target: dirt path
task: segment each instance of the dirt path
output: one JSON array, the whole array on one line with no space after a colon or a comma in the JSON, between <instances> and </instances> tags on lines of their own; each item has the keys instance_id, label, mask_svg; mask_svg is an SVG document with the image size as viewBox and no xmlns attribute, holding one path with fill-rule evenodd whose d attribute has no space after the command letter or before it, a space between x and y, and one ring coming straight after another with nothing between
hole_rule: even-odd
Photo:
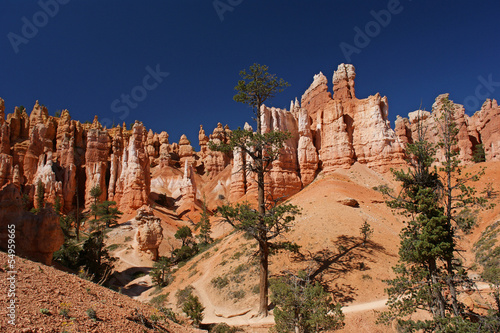
<instances>
[{"instance_id":1,"label":"dirt path","mask_svg":"<svg viewBox=\"0 0 500 333\"><path fill-rule=\"evenodd\" d=\"M205 308L203 323L215 323L224 322L229 325L238 326L250 325L265 326L274 324L274 319L271 315L266 318L261 318L253 317L256 312L256 308L250 308L236 311L229 306L227 307L216 306L211 302L211 298L206 291L205 286L209 283L209 279L219 257L223 255L224 250L231 245L231 240L238 235L234 234L227 238L215 255L205 262L203 266L204 274L195 282L191 285L195 288L196 292Z\"/></svg>"},{"instance_id":2,"label":"dirt path","mask_svg":"<svg viewBox=\"0 0 500 333\"><path fill-rule=\"evenodd\" d=\"M131 261L130 257L135 258L135 257L124 253L124 252L129 251L129 253L136 250L132 249L125 248L115 253L113 256L117 257L120 261L129 265L130 265L130 268L137 267L143 267L144 263L139 260Z\"/></svg>"},{"instance_id":3,"label":"dirt path","mask_svg":"<svg viewBox=\"0 0 500 333\"><path fill-rule=\"evenodd\" d=\"M387 299L384 299L380 300L369 302L358 304L347 306L342 308L342 310L344 314L348 313L359 312L378 309L386 307L385 303L389 300ZM477 282L479 283L476 283L477 290L485 290L490 288L489 284L481 282Z\"/></svg>"},{"instance_id":4,"label":"dirt path","mask_svg":"<svg viewBox=\"0 0 500 333\"><path fill-rule=\"evenodd\" d=\"M363 311L372 310L383 308L384 308L386 303L388 299L383 299L381 300L380 300L369 302L353 305L343 307L342 310L344 314Z\"/></svg>"}]
</instances>

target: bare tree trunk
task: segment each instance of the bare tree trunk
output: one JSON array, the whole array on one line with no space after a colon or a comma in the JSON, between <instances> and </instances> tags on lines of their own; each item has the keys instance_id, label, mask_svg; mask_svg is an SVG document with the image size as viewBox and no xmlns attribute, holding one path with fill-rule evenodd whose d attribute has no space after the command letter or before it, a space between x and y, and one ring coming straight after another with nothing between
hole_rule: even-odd
<instances>
[{"instance_id":1,"label":"bare tree trunk","mask_svg":"<svg viewBox=\"0 0 500 333\"><path fill-rule=\"evenodd\" d=\"M445 301L441 291L439 287L440 285L436 275L437 271L437 266L435 261L431 260L429 264L431 281L432 285L432 291L434 302L436 302L438 306L438 316L442 318L446 317L445 316Z\"/></svg>"},{"instance_id":2,"label":"bare tree trunk","mask_svg":"<svg viewBox=\"0 0 500 333\"><path fill-rule=\"evenodd\" d=\"M268 245L266 240L264 240L259 242L260 248L259 247L260 267L260 281L259 285L260 289L259 302L259 306L258 315L266 317L268 316L268 262L269 250Z\"/></svg>"},{"instance_id":3,"label":"bare tree trunk","mask_svg":"<svg viewBox=\"0 0 500 333\"><path fill-rule=\"evenodd\" d=\"M455 316L459 316L460 314L460 310L458 304L457 295L455 285L453 281L454 271L453 273L452 263L452 259L447 259L447 265L448 275L446 279L447 284L449 288L452 301L452 305L454 314Z\"/></svg>"},{"instance_id":4,"label":"bare tree trunk","mask_svg":"<svg viewBox=\"0 0 500 333\"><path fill-rule=\"evenodd\" d=\"M267 239L267 229L264 220L266 210L265 207L265 188L264 175L265 171L264 169L263 152L262 148L258 148L256 152L257 159L253 162L256 163L258 190L258 200L259 222L259 245L260 267L260 281L259 286L260 288L258 316L268 317L268 267L269 245ZM261 103L259 100L256 112L257 128L257 133L261 134L262 130L261 123Z\"/></svg>"}]
</instances>

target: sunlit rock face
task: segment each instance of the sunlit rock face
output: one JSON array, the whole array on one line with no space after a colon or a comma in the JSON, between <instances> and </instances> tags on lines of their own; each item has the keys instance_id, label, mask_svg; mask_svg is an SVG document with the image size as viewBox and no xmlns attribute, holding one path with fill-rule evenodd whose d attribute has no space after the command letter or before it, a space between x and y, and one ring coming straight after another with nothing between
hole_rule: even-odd
<instances>
[{"instance_id":1,"label":"sunlit rock face","mask_svg":"<svg viewBox=\"0 0 500 333\"><path fill-rule=\"evenodd\" d=\"M482 143L485 153L485 160L490 161L499 160L500 132L500 109L498 106L497 101L488 99L483 104L481 110L477 111L474 115L470 117L466 114L463 105L455 103L451 100L449 105L454 111L454 116L453 120L456 125L457 131L456 139L457 143L451 148L458 152L457 158L463 163L473 163L473 157L476 150L479 149L478 145ZM429 142L435 145L438 145L442 137L443 119L442 119L444 103L445 99L449 99L449 93L437 96L432 108L432 112L421 110L417 110L409 113L407 118L399 118L396 122L396 131L401 142L413 142L418 139L420 126L423 137ZM436 154L437 163L445 161L445 153L443 148L437 147Z\"/></svg>"},{"instance_id":2,"label":"sunlit rock face","mask_svg":"<svg viewBox=\"0 0 500 333\"><path fill-rule=\"evenodd\" d=\"M313 142L312 132L310 128L310 119L305 109L298 109L298 124L299 138L297 151L297 155L302 184L304 186L306 186L314 180L319 162L319 157Z\"/></svg>"},{"instance_id":3,"label":"sunlit rock face","mask_svg":"<svg viewBox=\"0 0 500 333\"><path fill-rule=\"evenodd\" d=\"M354 80L356 75L353 65L340 64L333 75L333 96L328 92L327 81L326 77L321 73L315 76L312 84L302 97L301 107L307 110L307 114L311 125L310 129L314 136L314 144L319 153L319 158L324 171L329 172L339 168L347 168L355 162L362 163L379 170L383 171L394 165L403 163L403 148L396 134L389 126L387 98L377 94L364 99L356 99Z\"/></svg>"},{"instance_id":4,"label":"sunlit rock face","mask_svg":"<svg viewBox=\"0 0 500 333\"><path fill-rule=\"evenodd\" d=\"M479 111L469 118L469 133L475 138L474 144L482 143L484 148L486 161L500 161L500 108L496 100L487 99L484 103Z\"/></svg>"},{"instance_id":5,"label":"sunlit rock face","mask_svg":"<svg viewBox=\"0 0 500 333\"><path fill-rule=\"evenodd\" d=\"M59 223L59 217L52 209L41 209L37 215L26 211L23 207L20 190L15 184L6 184L0 191L0 201L1 205L0 214L0 228L2 231L0 234L0 247L6 252L8 242L7 225L15 225L16 255L25 256L29 258L51 266L53 253L58 250L64 242L64 236Z\"/></svg>"},{"instance_id":6,"label":"sunlit rock face","mask_svg":"<svg viewBox=\"0 0 500 333\"><path fill-rule=\"evenodd\" d=\"M159 185L155 187L154 199L165 194L172 207L180 208L186 216L199 210L204 195L230 202L254 198L257 194L256 175L246 167L253 162L249 154L238 149L225 153L210 150L211 144L228 143L232 132L228 127L218 123L210 134L201 125L198 132L199 152L183 134L178 142L170 142L166 130L156 134L137 121L128 131L126 125L104 128L95 116L92 122L81 123L72 119L67 109L52 117L45 106L37 101L29 113L23 107L15 107L11 113L6 114L4 101L0 97L0 188L13 185L33 207L38 183L44 186L44 201L49 207L60 201L64 215L75 209L78 203L80 209L88 209L93 201L90 192L93 186L99 186L103 192L98 200L114 200L120 210L127 213L152 203L150 172L158 172ZM289 110L263 105L261 112L262 132L289 131L290 137L285 142L278 159L271 164L265 179L265 191L272 199L289 197L312 182L318 174L329 174L340 168L349 168L355 163L361 163L377 171L384 171L405 164L405 146L418 139L418 122L425 128L425 139L437 145L441 132L439 121L447 94L438 95L431 111L418 110L409 113L407 117L397 117L393 130L388 120L389 104L388 99L377 93L364 99L355 95L355 67L349 64L340 64L333 72L331 85L323 72L314 76L311 84L301 97L291 101ZM500 161L500 109L496 100L488 99L473 116L468 116L462 105L451 102L458 131L455 148L462 163L473 163L473 156L482 144L486 161ZM437 149L437 162L444 160L444 151ZM245 129L254 131L249 124L245 124ZM161 178L167 183L160 185Z\"/></svg>"},{"instance_id":7,"label":"sunlit rock face","mask_svg":"<svg viewBox=\"0 0 500 333\"><path fill-rule=\"evenodd\" d=\"M97 199L104 201L107 195L106 178L106 174L108 166L108 160L110 156L110 137L106 131L100 130L92 127L87 133L87 147L85 157L85 169L86 173L85 194L85 206L90 207L94 200L90 194L90 190L94 187L98 186L102 192L101 196Z\"/></svg>"},{"instance_id":8,"label":"sunlit rock face","mask_svg":"<svg viewBox=\"0 0 500 333\"><path fill-rule=\"evenodd\" d=\"M150 172L150 162L146 147L146 143L147 133L144 127L141 123L136 122L133 127L131 135L128 140L128 146L124 148L121 163L121 168L115 172L120 171L115 189L114 199L117 203L119 209L124 212L131 212L139 208L148 203L148 199L150 192L151 179ZM117 149L118 154L121 149Z\"/></svg>"},{"instance_id":9,"label":"sunlit rock face","mask_svg":"<svg viewBox=\"0 0 500 333\"><path fill-rule=\"evenodd\" d=\"M161 225L161 219L154 216L153 210L148 206L143 206L137 210L137 214L134 220L134 224L136 225L137 229L135 237L137 244L137 249L150 254L152 260L158 260L158 249L163 239L163 229Z\"/></svg>"}]
</instances>

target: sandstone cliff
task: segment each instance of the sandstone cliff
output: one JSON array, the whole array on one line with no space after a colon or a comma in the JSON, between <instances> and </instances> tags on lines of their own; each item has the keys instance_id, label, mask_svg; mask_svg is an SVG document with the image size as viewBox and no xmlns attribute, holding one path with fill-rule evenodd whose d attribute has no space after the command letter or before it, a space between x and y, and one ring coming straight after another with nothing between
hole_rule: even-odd
<instances>
[{"instance_id":1,"label":"sandstone cliff","mask_svg":"<svg viewBox=\"0 0 500 333\"><path fill-rule=\"evenodd\" d=\"M72 119L68 110L63 110L59 117L50 116L47 109L37 101L29 115L24 108L16 108L6 116L4 101L0 98L0 188L12 183L34 205L37 182L44 184L46 204L52 205L59 199L64 214L74 210L78 200L81 208L88 208L92 201L89 190L97 184L102 190L101 200L114 200L121 211L131 212L164 194L171 209L181 207L183 212L197 209L204 195L233 202L243 197L256 195L255 175L243 170L245 165L251 162L251 158L241 151L226 153L211 150L209 143L228 142L232 130L219 123L209 136L201 125L198 137L200 150L196 151L184 134L178 142L170 142L167 132L155 133L137 122L129 131L124 125L105 129L95 117L93 122L84 124ZM377 93L364 99L355 96L355 68L348 64L340 64L334 72L331 87L324 73L316 74L310 86L299 99L292 101L289 110L262 106L262 129L264 133L274 130L290 132L291 136L285 143L279 159L273 163L266 179L266 192L274 198L289 197L313 181L318 173L328 174L339 168L349 168L356 162L382 172L404 163L404 146L416 140L416 121L419 116L428 128L427 139L435 144L440 130L437 120L445 95L438 96L432 110L410 112L408 118L398 117L393 130L388 120L389 104L387 98ZM469 117L461 105L454 103L455 119L459 130L457 148L464 163L472 163L472 155L483 145L487 161L500 160L500 109L496 100L486 100L481 109ZM151 193L151 181L155 184L155 191ZM245 128L251 130L251 126L246 123ZM438 152L438 158L442 159L442 152ZM150 171L156 176L152 181Z\"/></svg>"}]
</instances>

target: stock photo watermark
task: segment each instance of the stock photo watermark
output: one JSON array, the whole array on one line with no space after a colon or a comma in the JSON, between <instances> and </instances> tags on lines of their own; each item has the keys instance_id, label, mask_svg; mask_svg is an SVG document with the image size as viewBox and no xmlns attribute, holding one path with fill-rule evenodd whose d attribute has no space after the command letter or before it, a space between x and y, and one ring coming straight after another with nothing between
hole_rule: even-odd
<instances>
[{"instance_id":1,"label":"stock photo watermark","mask_svg":"<svg viewBox=\"0 0 500 333\"><path fill-rule=\"evenodd\" d=\"M347 62L351 63L352 58L350 57L354 54L360 54L362 49L366 48L370 43L372 39L377 37L382 31L382 29L387 27L391 22L393 16L401 13L405 9L399 0L390 0L387 4L387 9L382 9L378 11L372 10L371 9L370 14L374 19L366 23L363 30L357 26L354 27L355 34L353 40L353 45L346 42L341 42L339 46Z\"/></svg>"},{"instance_id":2,"label":"stock photo watermark","mask_svg":"<svg viewBox=\"0 0 500 333\"><path fill-rule=\"evenodd\" d=\"M489 74L487 78L485 78L481 75L476 78L480 82L476 87L474 93L476 94L467 96L464 100L464 106L467 111L477 111L481 106L483 102L493 94L496 88L500 87L500 81L493 81L493 75Z\"/></svg>"},{"instance_id":3,"label":"stock photo watermark","mask_svg":"<svg viewBox=\"0 0 500 333\"><path fill-rule=\"evenodd\" d=\"M21 19L22 23L20 34L8 32L7 37L15 53L19 53L19 46L23 44L28 44L30 40L37 36L39 30L47 25L50 19L55 17L59 13L60 5L65 5L71 1L69 0L41 0L37 2L41 10L37 11L32 15L31 20L24 16Z\"/></svg>"},{"instance_id":4,"label":"stock photo watermark","mask_svg":"<svg viewBox=\"0 0 500 333\"><path fill-rule=\"evenodd\" d=\"M154 69L150 66L146 66L145 69L147 73L143 78L141 84L135 86L131 89L129 94L122 93L119 98L113 100L110 106L112 112L120 114L118 118L123 121L129 116L131 109L136 109L139 105L139 103L145 100L150 92L156 89L170 74L169 72L162 72L158 63ZM104 118L100 123L108 128L112 127L114 122L108 118Z\"/></svg>"},{"instance_id":5,"label":"stock photo watermark","mask_svg":"<svg viewBox=\"0 0 500 333\"><path fill-rule=\"evenodd\" d=\"M7 265L8 269L7 274L7 310L8 324L14 326L16 323L16 314L17 310L16 297L16 280L17 275L15 257L15 247L16 249L15 240L15 224L10 224L7 226L8 230L8 260Z\"/></svg>"},{"instance_id":6,"label":"stock photo watermark","mask_svg":"<svg viewBox=\"0 0 500 333\"><path fill-rule=\"evenodd\" d=\"M224 13L229 12L233 12L235 7L241 4L244 0L214 0L212 3L215 10L221 22L225 21L224 20Z\"/></svg>"}]
</instances>

